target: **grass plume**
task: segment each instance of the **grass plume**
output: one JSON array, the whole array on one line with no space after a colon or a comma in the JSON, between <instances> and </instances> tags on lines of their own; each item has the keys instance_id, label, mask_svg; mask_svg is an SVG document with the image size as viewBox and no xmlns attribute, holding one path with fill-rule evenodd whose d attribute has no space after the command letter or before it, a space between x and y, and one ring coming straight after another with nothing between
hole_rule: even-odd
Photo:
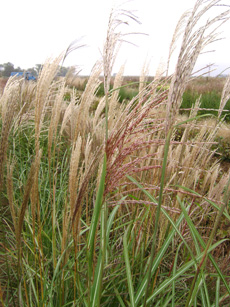
<instances>
[{"instance_id":1,"label":"grass plume","mask_svg":"<svg viewBox=\"0 0 230 307\"><path fill-rule=\"evenodd\" d=\"M66 54L45 63L36 83L30 84L14 78L9 78L0 100L0 140L1 228L0 280L1 288L0 299L6 306L113 306L182 306L189 305L211 306L215 303L228 305L230 301L229 272L228 262L229 258L229 171L227 162L222 162L217 155L217 141L221 134L229 135L229 126L224 115L229 98L229 78L217 85L221 100L216 116L200 113L205 86L203 78L193 79L192 72L198 56L208 45L216 40L218 27L228 19L229 13L223 5L223 13L203 23L203 17L221 1L199 1L195 3L194 9L183 15L174 34L169 52L170 59L180 36L182 40L175 72L171 75L161 71L153 78L148 78L148 64L144 66L142 75L131 82L124 75L124 66L112 77L113 68L121 43L125 42L126 33L121 31L130 21L139 22L132 12L119 8L113 9L109 18L108 29L101 61L96 63L87 79L69 83L69 77L59 79L56 75L59 67L73 46L68 49ZM181 106L185 89L193 91L196 81L199 86L195 103L184 110ZM136 91L137 95L121 102L122 91ZM103 94L99 93L104 86Z\"/></svg>"}]
</instances>

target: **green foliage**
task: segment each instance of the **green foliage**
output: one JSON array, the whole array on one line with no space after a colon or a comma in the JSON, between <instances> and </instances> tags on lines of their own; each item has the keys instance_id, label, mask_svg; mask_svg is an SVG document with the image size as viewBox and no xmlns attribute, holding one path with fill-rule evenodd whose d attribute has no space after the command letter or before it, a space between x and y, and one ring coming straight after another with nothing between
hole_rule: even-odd
<instances>
[{"instance_id":1,"label":"green foliage","mask_svg":"<svg viewBox=\"0 0 230 307\"><path fill-rule=\"evenodd\" d=\"M1 64L1 72L0 72L2 77L10 77L11 72L15 71L14 65L12 63L8 62L8 63ZM18 71L18 72L22 70L19 67L17 71Z\"/></svg>"},{"instance_id":2,"label":"green foliage","mask_svg":"<svg viewBox=\"0 0 230 307\"><path fill-rule=\"evenodd\" d=\"M201 95L201 102L200 109L203 109L198 111L198 115L207 114L212 114L215 116L219 115L218 114L218 110L220 105L221 93L217 92L214 90L215 91L206 92ZM182 110L185 109L191 109L194 105L196 101L199 97L200 96L196 91L188 90L184 92L183 96L183 100L181 106L181 113L185 113L189 114L189 110ZM224 117L226 121L230 121L230 99L226 104L224 109L227 110L223 112L222 117Z\"/></svg>"},{"instance_id":3,"label":"green foliage","mask_svg":"<svg viewBox=\"0 0 230 307\"><path fill-rule=\"evenodd\" d=\"M129 88L124 88L124 87L119 90L119 101L122 102L125 100L125 101L129 101L133 99L135 97L136 97L138 93L138 89L133 88L135 89L133 89L128 87Z\"/></svg>"},{"instance_id":4,"label":"green foliage","mask_svg":"<svg viewBox=\"0 0 230 307\"><path fill-rule=\"evenodd\" d=\"M119 102L128 101L132 100L133 98L137 96L138 92L138 90L137 88L133 88L128 85L130 84L127 84L118 89L119 93ZM97 92L97 96L102 97L105 95L104 90L103 84L100 84L100 85ZM110 87L110 90L112 90L112 84Z\"/></svg>"}]
</instances>

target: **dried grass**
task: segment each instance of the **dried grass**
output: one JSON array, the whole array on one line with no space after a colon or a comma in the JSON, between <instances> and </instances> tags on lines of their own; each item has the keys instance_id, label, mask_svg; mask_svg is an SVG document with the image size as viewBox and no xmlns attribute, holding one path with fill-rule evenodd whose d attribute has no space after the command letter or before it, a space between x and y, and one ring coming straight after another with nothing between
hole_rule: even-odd
<instances>
[{"instance_id":1,"label":"dried grass","mask_svg":"<svg viewBox=\"0 0 230 307\"><path fill-rule=\"evenodd\" d=\"M49 95L48 94L52 85L53 80L56 75L62 56L57 57L52 63L50 60L45 63L41 71L40 72L37 82L36 94L35 99L35 146L37 154L38 154L39 150L39 139L43 122L44 117L46 113L46 111L45 107L48 103L49 99Z\"/></svg>"},{"instance_id":2,"label":"dried grass","mask_svg":"<svg viewBox=\"0 0 230 307\"><path fill-rule=\"evenodd\" d=\"M205 23L197 28L196 30L196 26L201 17L217 4L221 1L211 1L206 4L204 1L197 1L192 12L191 12L186 25L183 38L176 68L175 72L173 75L170 87L168 100L167 105L167 110L166 131L168 131L173 124L174 120L178 113L184 91L191 75L198 57L203 49L216 40L217 34L216 30L218 27L229 19L228 15L230 11L225 11L219 15L214 18L209 20ZM214 30L211 28L214 27Z\"/></svg>"},{"instance_id":3,"label":"dried grass","mask_svg":"<svg viewBox=\"0 0 230 307\"><path fill-rule=\"evenodd\" d=\"M191 203L199 202L200 207L192 208L190 216L201 224L204 219L204 214L211 214L211 207L204 197L220 205L224 202L224 193L228 180L228 174L220 174L220 163L213 160L214 152L212 148L217 136L225 134L229 137L229 126L218 120L199 120L197 114L200 104L199 98L187 117L178 115L183 93L189 80L198 55L206 45L215 40L215 33L211 31L206 36L206 31L217 22L226 21L227 13L222 14L202 25L198 29L194 28L202 15L220 1L197 1L194 10L182 17L173 39L170 51L170 58L182 25L188 19L175 73L167 78L157 77L149 84L144 86L147 79L147 66L143 71L140 81L139 94L126 104L119 104L119 89L123 83L123 66L114 80L112 92L110 86L112 69L122 37L116 28L121 24L116 11L111 14L103 56L103 65L97 62L80 97L78 91L67 86L65 79L55 80L61 57L45 64L40 74L36 86L21 86L17 80L10 79L0 100L0 109L2 122L0 156L0 187L6 185L10 210L18 247L22 244L21 236L28 206L32 215L27 220L31 221L34 243L34 254L40 266L39 275L42 279L45 260L43 249L44 240L42 230L45 223L44 212L52 212L52 237L53 251L52 260L55 268L57 264L56 252L61 248L62 265L64 269L71 251L66 249L72 238L75 243L75 253L82 249L80 242L84 242L86 233L89 227L95 200L96 188L100 179L101 163L105 151L107 159L104 195L109 210L119 202L119 214L123 214L124 222L132 215L138 216L137 224L134 228L138 229L139 219L145 218L146 237L152 232L157 202L149 201L144 193L126 178L127 174L135 178L158 201L160 193L160 182L166 137L170 133L170 140L163 192L162 207L174 218L182 211L176 197ZM29 157L33 162L23 188L22 199L20 204L15 200L14 181L14 157L6 150L13 145L8 142L12 127L16 138L21 124L26 125L26 117L35 126L35 149ZM100 83L100 75L104 68L104 77L105 97L101 98L95 110L91 108L95 101ZM223 91L219 117L229 97L229 77ZM48 160L49 181L44 187L40 185L43 177L42 166ZM160 244L163 240L166 229L166 222L162 218L159 236ZM40 141L43 136L47 145L42 154ZM56 234L60 238L61 246L56 248ZM42 197L48 185L50 195ZM70 102L64 99L67 91L70 95ZM146 219L144 208L151 208ZM136 19L134 15L121 11L129 17ZM59 192L62 198L60 206L58 199ZM184 186L191 191L184 190L179 186ZM65 178L65 182L59 181L59 173L61 179ZM171 79L170 88L166 86ZM107 114L103 113L107 105ZM67 169L60 169L63 164ZM106 116L109 123L106 127ZM20 109L16 107L20 101ZM6 168L6 183L4 180ZM47 211L41 206L47 206ZM181 128L180 136L177 131Z\"/></svg>"},{"instance_id":4,"label":"dried grass","mask_svg":"<svg viewBox=\"0 0 230 307\"><path fill-rule=\"evenodd\" d=\"M6 156L8 144L8 138L13 125L13 121L15 113L16 107L18 101L19 93L18 88L19 90L19 82L15 81L13 83L13 77L7 84L3 95L1 98L0 103L0 107L2 122L1 136L0 143L0 191L1 191L3 183L4 165L6 160Z\"/></svg>"}]
</instances>

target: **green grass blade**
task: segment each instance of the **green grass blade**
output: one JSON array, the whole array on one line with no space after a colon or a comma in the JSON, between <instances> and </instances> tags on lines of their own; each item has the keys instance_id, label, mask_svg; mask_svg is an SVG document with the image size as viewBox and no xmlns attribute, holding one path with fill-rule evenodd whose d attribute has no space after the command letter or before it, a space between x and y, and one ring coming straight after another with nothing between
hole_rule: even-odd
<instances>
[{"instance_id":1,"label":"green grass blade","mask_svg":"<svg viewBox=\"0 0 230 307\"><path fill-rule=\"evenodd\" d=\"M207 285L204 272L202 272L202 276L203 282L204 291L206 302L208 307L211 307L209 294Z\"/></svg>"},{"instance_id":2,"label":"green grass blade","mask_svg":"<svg viewBox=\"0 0 230 307\"><path fill-rule=\"evenodd\" d=\"M203 280L201 274L200 274L198 278L192 294L191 299L190 301L193 306L193 303L196 298L197 300L197 294L200 289L201 292L201 296L202 306L206 306L205 299L204 290L203 292L202 286ZM191 306L190 304L189 306Z\"/></svg>"},{"instance_id":3,"label":"green grass blade","mask_svg":"<svg viewBox=\"0 0 230 307\"><path fill-rule=\"evenodd\" d=\"M115 286L114 284L114 291L119 302L121 306L122 307L126 307L126 306L119 293L116 287Z\"/></svg>"},{"instance_id":4,"label":"green grass blade","mask_svg":"<svg viewBox=\"0 0 230 307\"><path fill-rule=\"evenodd\" d=\"M102 256L102 252L100 251L96 268L94 278L93 284L91 290L91 297L89 306L91 307L95 307L100 306L99 301L100 303L101 284L102 274L103 270L102 269L103 265Z\"/></svg>"},{"instance_id":5,"label":"green grass blade","mask_svg":"<svg viewBox=\"0 0 230 307\"><path fill-rule=\"evenodd\" d=\"M171 300L172 300L173 296L174 295L168 295L167 300L166 298L165 302L162 302L164 303L160 306L164 307L168 307Z\"/></svg>"},{"instance_id":6,"label":"green grass blade","mask_svg":"<svg viewBox=\"0 0 230 307\"><path fill-rule=\"evenodd\" d=\"M172 229L168 236L165 240L161 248L155 257L154 261L152 266L151 275L153 275L155 271L158 267L166 252L170 244L171 243L176 231L175 229ZM138 306L139 306L140 300L143 296L144 295L147 284L147 275L145 275L136 293L135 298L135 305ZM176 223L176 228L178 228L182 221L184 217L184 216L183 212L179 217Z\"/></svg>"},{"instance_id":7,"label":"green grass blade","mask_svg":"<svg viewBox=\"0 0 230 307\"><path fill-rule=\"evenodd\" d=\"M49 301L52 301L53 290L55 285L55 279L61 274L62 274L61 266L62 262L63 259L66 253L69 249L72 244L73 244L73 239L68 245L61 255L60 258L59 258L54 271L53 276L51 283L50 289L48 294L49 298Z\"/></svg>"},{"instance_id":8,"label":"green grass blade","mask_svg":"<svg viewBox=\"0 0 230 307\"><path fill-rule=\"evenodd\" d=\"M161 208L161 210L163 213L167 218L173 227L174 229L179 235L181 239L184 243L190 253L191 256L194 261L195 266L196 264L196 259L194 256L192 251L187 243L184 239L182 235L178 229L178 228L168 214L164 208ZM127 176L128 178L140 188L140 190L146 194L151 201L156 202L155 198L147 191L144 189L142 185L138 183L135 179L129 176ZM136 295L136 299L135 303L139 302L138 296L140 295L138 291L137 293ZM143 287L143 281L140 287ZM153 275L153 272L152 273ZM140 291L140 288L139 289Z\"/></svg>"},{"instance_id":9,"label":"green grass blade","mask_svg":"<svg viewBox=\"0 0 230 307\"><path fill-rule=\"evenodd\" d=\"M173 270L172 272L173 276L176 274L177 264L179 251L182 244L182 242L181 242L178 247L176 253L174 261ZM175 286L176 282L174 280L172 283L172 302L171 307L175 307L175 297L176 293L175 288L176 284Z\"/></svg>"},{"instance_id":10,"label":"green grass blade","mask_svg":"<svg viewBox=\"0 0 230 307\"><path fill-rule=\"evenodd\" d=\"M190 255L195 262L195 257L191 249L181 233L174 222L173 221L164 208L161 208L161 209L163 213L169 221L179 236L180 238L181 239L188 250L190 254ZM187 209L185 210L189 210L189 209L190 205Z\"/></svg>"},{"instance_id":11,"label":"green grass blade","mask_svg":"<svg viewBox=\"0 0 230 307\"><path fill-rule=\"evenodd\" d=\"M119 204L115 206L108 219L107 225L106 236L106 246L108 246L109 238L109 236L112 225L113 222L115 217L120 205Z\"/></svg>"},{"instance_id":12,"label":"green grass blade","mask_svg":"<svg viewBox=\"0 0 230 307\"><path fill-rule=\"evenodd\" d=\"M99 217L100 215L103 198L104 189L106 172L106 154L104 154L104 156L103 167L99 185L99 188L97 193L95 205L94 209L91 223L89 233L87 245L88 255L88 276L89 288L89 292L90 294L91 281L93 270L93 262L94 246L95 242L96 230L98 223Z\"/></svg>"},{"instance_id":13,"label":"green grass blade","mask_svg":"<svg viewBox=\"0 0 230 307\"><path fill-rule=\"evenodd\" d=\"M210 253L208 256L215 268L217 272L224 284L230 296L230 288L224 276L219 268L212 255ZM192 228L192 234L193 232L200 243L203 248L205 249L205 244L202 238L195 227L194 226L186 211L183 211L184 212L186 220L187 220L189 226L190 225ZM183 210L183 206L182 205L182 210ZM180 200L179 201L181 204ZM191 189L190 191L192 191ZM220 211L220 208L219 209Z\"/></svg>"},{"instance_id":14,"label":"green grass blade","mask_svg":"<svg viewBox=\"0 0 230 307\"><path fill-rule=\"evenodd\" d=\"M179 230L176 226L174 222L169 215L165 209L161 207L161 210L163 214L164 214L171 224L182 240L189 251L192 258L195 260L195 258L192 251L182 235ZM152 202L157 202L157 201L148 191L144 189L144 187L133 178L131 176L127 175L127 179L128 178L134 183L135 183L142 192L145 193ZM189 209L188 207L187 210Z\"/></svg>"},{"instance_id":15,"label":"green grass blade","mask_svg":"<svg viewBox=\"0 0 230 307\"><path fill-rule=\"evenodd\" d=\"M106 228L106 222L105 218L106 212L105 213L106 209L105 202L101 210L101 221L100 242L100 250L96 268L94 276L93 283L91 290L91 292L90 307L93 307L100 306L100 302L102 287L102 281L104 264L106 248L106 240L105 236L106 232L105 226Z\"/></svg>"},{"instance_id":16,"label":"green grass blade","mask_svg":"<svg viewBox=\"0 0 230 307\"><path fill-rule=\"evenodd\" d=\"M124 250L123 250L125 261L126 271L128 286L130 299L130 303L131 307L135 307L134 290L133 286L131 270L130 265L129 256L128 247L127 238L129 231L129 226L125 233L123 237L123 242Z\"/></svg>"},{"instance_id":17,"label":"green grass blade","mask_svg":"<svg viewBox=\"0 0 230 307\"><path fill-rule=\"evenodd\" d=\"M107 208L104 203L104 205L101 211L101 247L94 278L92 287L91 292L90 306L95 306L95 307L100 305L100 300L102 288L102 281L104 266L106 249L108 245L110 232L115 216L119 207L119 205L116 206L111 213L107 222L107 219L105 219L105 214L107 217Z\"/></svg>"},{"instance_id":18,"label":"green grass blade","mask_svg":"<svg viewBox=\"0 0 230 307\"><path fill-rule=\"evenodd\" d=\"M193 223L192 222L185 209L185 208L179 198L178 200L179 202L182 210L185 216L187 222L192 232L192 234L194 234L204 249L208 248L207 247L204 242L197 230ZM211 254L207 254L209 258L212 262L218 274L221 278L225 285L228 292L230 291L230 290L229 286L224 277L222 273L218 267L218 266L215 261Z\"/></svg>"},{"instance_id":19,"label":"green grass blade","mask_svg":"<svg viewBox=\"0 0 230 307\"><path fill-rule=\"evenodd\" d=\"M216 283L216 287L215 302L215 307L218 307L219 305L219 299L220 285L220 278L218 275Z\"/></svg>"},{"instance_id":20,"label":"green grass blade","mask_svg":"<svg viewBox=\"0 0 230 307\"><path fill-rule=\"evenodd\" d=\"M220 305L221 303L225 301L225 300L230 298L229 294L227 293L226 292L223 296L219 297L218 303L215 297L215 303L212 304L212 307L218 307L223 305ZM229 307L227 305L224 306ZM217 289L216 290L217 292Z\"/></svg>"},{"instance_id":21,"label":"green grass blade","mask_svg":"<svg viewBox=\"0 0 230 307\"><path fill-rule=\"evenodd\" d=\"M176 274L170 278L169 278L160 284L160 285L152 294L147 300L147 303L149 303L158 295L164 291L167 287L171 285L173 281L178 279L180 277L194 265L194 260L192 259L181 267L179 270L177 270ZM224 242L227 240L225 239L223 239L216 243L211 246L208 250L209 253ZM196 261L197 261L201 260L204 255L205 252L203 252L198 256L196 257Z\"/></svg>"},{"instance_id":22,"label":"green grass blade","mask_svg":"<svg viewBox=\"0 0 230 307\"><path fill-rule=\"evenodd\" d=\"M213 206L213 207L219 211L221 210L221 208L213 202L210 200L206 198L201 196L200 194L193 190L183 186L177 185L175 186L182 189L183 189L183 190L194 194L195 195L196 195L201 198L201 197L207 202ZM226 209L223 213L223 214L230 222L230 216L227 210Z\"/></svg>"},{"instance_id":23,"label":"green grass blade","mask_svg":"<svg viewBox=\"0 0 230 307\"><path fill-rule=\"evenodd\" d=\"M126 175L127 178L135 184L136 184L139 189L153 202L157 203L158 201L146 190L144 188L139 182L129 175Z\"/></svg>"},{"instance_id":24,"label":"green grass blade","mask_svg":"<svg viewBox=\"0 0 230 307\"><path fill-rule=\"evenodd\" d=\"M199 279L192 294L193 296L192 301L193 303L196 298L197 292L200 291L201 293L201 295L202 305L207 306L205 305L210 306L208 293L205 278L203 272L200 273ZM188 216L186 212L185 214L185 218L190 228L193 240L197 254L198 255L200 255L201 251L195 234L193 230L196 228L190 219L188 221ZM183 201L182 203L178 197L178 201L181 205L182 207ZM197 270L198 268L197 264L196 262L195 269ZM184 209L185 211L185 207L183 207ZM204 286L204 290L203 288Z\"/></svg>"}]
</instances>

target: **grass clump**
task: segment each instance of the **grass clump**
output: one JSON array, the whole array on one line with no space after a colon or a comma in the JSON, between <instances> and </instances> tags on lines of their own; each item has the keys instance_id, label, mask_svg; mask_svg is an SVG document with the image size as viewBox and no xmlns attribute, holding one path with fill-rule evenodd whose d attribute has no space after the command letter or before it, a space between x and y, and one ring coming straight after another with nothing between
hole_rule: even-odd
<instances>
[{"instance_id":1,"label":"grass clump","mask_svg":"<svg viewBox=\"0 0 230 307\"><path fill-rule=\"evenodd\" d=\"M225 81L216 119L211 125L206 114L200 114L201 98L196 100L186 117L180 118L181 102L197 58L205 46L216 39L213 31L206 33L209 28L229 19L227 11L203 24L197 30L194 26L206 12L215 7L220 1L197 1L193 10L185 16L181 25L184 35L174 75L165 77L159 76L146 83L146 69L140 78L138 93L125 103L120 98L123 87L123 66L111 83L112 69L123 35L119 27L127 20L138 20L133 13L119 8L111 13L102 61L95 64L80 95L77 89L68 85L66 79L55 79L63 55L45 64L36 84L31 85L12 78L8 81L0 101L1 126L0 175L2 205L1 216L0 299L3 306L200 306L228 305L230 300L229 273L229 241L221 232L222 226L230 223L229 208L229 173L222 171L213 148L223 126L222 115L229 97L229 78ZM97 95L103 83L103 94ZM174 34L170 57L173 50Z\"/></svg>"}]
</instances>

